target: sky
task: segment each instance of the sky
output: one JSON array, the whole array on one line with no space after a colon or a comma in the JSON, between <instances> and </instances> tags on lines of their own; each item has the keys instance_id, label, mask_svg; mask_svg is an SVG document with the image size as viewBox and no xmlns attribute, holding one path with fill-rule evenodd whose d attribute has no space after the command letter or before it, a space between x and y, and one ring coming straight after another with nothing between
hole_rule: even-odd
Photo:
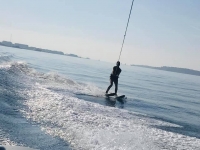
<instances>
[{"instance_id":1,"label":"sky","mask_svg":"<svg viewBox=\"0 0 200 150\"><path fill-rule=\"evenodd\" d=\"M92 59L110 62L114 63L118 60L130 9L132 0L33 0L0 0L0 41L6 40L15 43L22 43L41 48L62 51L65 53L71 53L76 54L82 57L88 57ZM200 70L200 0L134 0L133 8L125 41L120 60L124 64L134 64L154 66L170 66Z\"/></svg>"}]
</instances>

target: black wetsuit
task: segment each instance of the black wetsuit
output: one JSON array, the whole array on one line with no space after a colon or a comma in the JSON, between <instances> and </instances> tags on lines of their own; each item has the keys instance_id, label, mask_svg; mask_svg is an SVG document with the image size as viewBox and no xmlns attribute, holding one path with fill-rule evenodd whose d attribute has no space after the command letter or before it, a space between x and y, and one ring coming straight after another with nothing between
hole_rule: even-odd
<instances>
[{"instance_id":1,"label":"black wetsuit","mask_svg":"<svg viewBox=\"0 0 200 150\"><path fill-rule=\"evenodd\" d=\"M110 79L114 82L118 83L119 74L121 73L121 69L119 67L115 66L114 65L113 70L110 76Z\"/></svg>"},{"instance_id":2,"label":"black wetsuit","mask_svg":"<svg viewBox=\"0 0 200 150\"><path fill-rule=\"evenodd\" d=\"M121 69L119 67L115 66L114 65L113 70L110 76L110 84L106 92L107 94L108 92L112 86L113 85L113 81L115 85L115 94L117 94L118 86L118 82L119 74L121 73Z\"/></svg>"}]
</instances>

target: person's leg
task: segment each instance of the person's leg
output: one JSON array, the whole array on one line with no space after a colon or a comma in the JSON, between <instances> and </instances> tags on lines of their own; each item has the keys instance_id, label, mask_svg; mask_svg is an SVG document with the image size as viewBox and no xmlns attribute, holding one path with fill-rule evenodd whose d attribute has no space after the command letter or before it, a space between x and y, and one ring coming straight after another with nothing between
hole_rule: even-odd
<instances>
[{"instance_id":1,"label":"person's leg","mask_svg":"<svg viewBox=\"0 0 200 150\"><path fill-rule=\"evenodd\" d=\"M115 93L117 96L118 84L118 80L117 78L114 82L115 86Z\"/></svg>"},{"instance_id":2,"label":"person's leg","mask_svg":"<svg viewBox=\"0 0 200 150\"><path fill-rule=\"evenodd\" d=\"M107 89L106 93L108 93L108 92L112 86L113 85L113 81L110 77L110 84Z\"/></svg>"}]
</instances>

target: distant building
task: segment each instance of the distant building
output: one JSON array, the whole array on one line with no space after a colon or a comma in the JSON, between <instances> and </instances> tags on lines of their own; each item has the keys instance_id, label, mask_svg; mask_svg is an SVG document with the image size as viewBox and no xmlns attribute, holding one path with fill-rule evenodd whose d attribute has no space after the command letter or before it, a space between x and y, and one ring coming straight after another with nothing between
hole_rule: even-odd
<instances>
[{"instance_id":1,"label":"distant building","mask_svg":"<svg viewBox=\"0 0 200 150\"><path fill-rule=\"evenodd\" d=\"M55 50L51 51L52 53L57 54L64 55L64 53L60 51L56 51Z\"/></svg>"},{"instance_id":2,"label":"distant building","mask_svg":"<svg viewBox=\"0 0 200 150\"><path fill-rule=\"evenodd\" d=\"M2 41L1 44L5 46L10 46L8 47L13 46L12 42L6 41Z\"/></svg>"},{"instance_id":3,"label":"distant building","mask_svg":"<svg viewBox=\"0 0 200 150\"><path fill-rule=\"evenodd\" d=\"M64 54L71 57L80 57L78 55L72 54Z\"/></svg>"},{"instance_id":4,"label":"distant building","mask_svg":"<svg viewBox=\"0 0 200 150\"><path fill-rule=\"evenodd\" d=\"M31 50L35 50L37 48L33 47L29 47L26 49Z\"/></svg>"},{"instance_id":5,"label":"distant building","mask_svg":"<svg viewBox=\"0 0 200 150\"><path fill-rule=\"evenodd\" d=\"M17 43L16 43L13 45L17 48L26 49L28 49L28 45Z\"/></svg>"}]
</instances>

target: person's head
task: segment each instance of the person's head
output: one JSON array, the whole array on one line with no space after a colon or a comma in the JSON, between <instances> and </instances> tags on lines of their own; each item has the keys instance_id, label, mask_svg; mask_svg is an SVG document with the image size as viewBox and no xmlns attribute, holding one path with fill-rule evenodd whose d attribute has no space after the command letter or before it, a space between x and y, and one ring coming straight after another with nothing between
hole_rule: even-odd
<instances>
[{"instance_id":1,"label":"person's head","mask_svg":"<svg viewBox=\"0 0 200 150\"><path fill-rule=\"evenodd\" d=\"M120 62L118 60L116 64L119 68L120 65Z\"/></svg>"}]
</instances>

